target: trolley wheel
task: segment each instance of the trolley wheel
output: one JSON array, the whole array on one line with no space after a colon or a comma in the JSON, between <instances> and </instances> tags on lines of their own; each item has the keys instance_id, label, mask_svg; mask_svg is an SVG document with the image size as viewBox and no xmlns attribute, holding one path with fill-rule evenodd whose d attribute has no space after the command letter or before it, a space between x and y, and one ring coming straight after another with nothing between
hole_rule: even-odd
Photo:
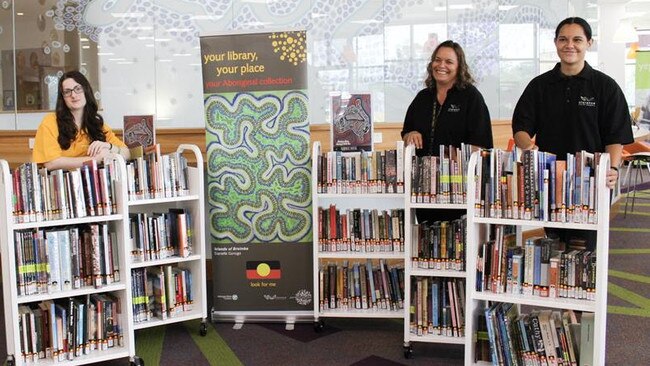
<instances>
[{"instance_id":1,"label":"trolley wheel","mask_svg":"<svg viewBox=\"0 0 650 366\"><path fill-rule=\"evenodd\" d=\"M314 331L318 333L322 332L322 331L324 327L324 322L323 320L319 320L314 322Z\"/></svg>"},{"instance_id":2,"label":"trolley wheel","mask_svg":"<svg viewBox=\"0 0 650 366\"><path fill-rule=\"evenodd\" d=\"M205 320L201 322L199 333L202 336L206 336L207 334L207 324Z\"/></svg>"},{"instance_id":3,"label":"trolley wheel","mask_svg":"<svg viewBox=\"0 0 650 366\"><path fill-rule=\"evenodd\" d=\"M413 357L413 350L411 346L404 346L404 357L407 359L412 359Z\"/></svg>"},{"instance_id":4,"label":"trolley wheel","mask_svg":"<svg viewBox=\"0 0 650 366\"><path fill-rule=\"evenodd\" d=\"M145 363L143 359L137 356L134 356L131 361L130 364L130 366L145 366Z\"/></svg>"}]
</instances>

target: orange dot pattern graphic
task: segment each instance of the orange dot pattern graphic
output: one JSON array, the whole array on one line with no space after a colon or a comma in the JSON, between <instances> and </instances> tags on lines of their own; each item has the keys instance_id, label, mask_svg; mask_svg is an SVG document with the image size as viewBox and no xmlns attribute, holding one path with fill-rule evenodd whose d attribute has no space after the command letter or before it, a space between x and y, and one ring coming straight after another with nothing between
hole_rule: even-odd
<instances>
[{"instance_id":1,"label":"orange dot pattern graphic","mask_svg":"<svg viewBox=\"0 0 650 366\"><path fill-rule=\"evenodd\" d=\"M306 33L302 31L298 31L294 32L287 32L273 33L269 36L274 52L279 54L280 60L288 62L295 66L306 61L307 57L306 46Z\"/></svg>"}]
</instances>

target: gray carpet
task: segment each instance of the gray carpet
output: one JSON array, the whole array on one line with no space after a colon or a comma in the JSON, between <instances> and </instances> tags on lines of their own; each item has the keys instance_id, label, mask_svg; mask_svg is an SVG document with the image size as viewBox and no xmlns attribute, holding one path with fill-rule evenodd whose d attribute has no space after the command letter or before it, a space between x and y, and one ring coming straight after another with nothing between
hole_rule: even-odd
<instances>
[{"instance_id":1,"label":"gray carpet","mask_svg":"<svg viewBox=\"0 0 650 366\"><path fill-rule=\"evenodd\" d=\"M610 223L609 287L608 294L607 342L607 365L650 365L650 353L648 349L650 341L650 268L648 264L650 260L650 199L650 192L644 190L637 198L634 211L628 211L626 217L620 211ZM619 205L620 210L624 210L625 200L623 199Z\"/></svg>"}]
</instances>

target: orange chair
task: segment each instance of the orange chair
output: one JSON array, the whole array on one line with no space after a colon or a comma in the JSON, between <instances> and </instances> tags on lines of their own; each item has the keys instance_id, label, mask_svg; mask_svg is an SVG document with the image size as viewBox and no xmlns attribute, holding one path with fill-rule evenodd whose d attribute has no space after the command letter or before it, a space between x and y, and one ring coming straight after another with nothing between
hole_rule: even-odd
<instances>
[{"instance_id":1,"label":"orange chair","mask_svg":"<svg viewBox=\"0 0 650 366\"><path fill-rule=\"evenodd\" d=\"M631 211L633 211L636 197L637 185L638 184L643 181L643 168L647 169L650 174L650 144L642 141L636 141L636 142L623 146L622 160L627 163L627 166L624 178L621 185L626 187L626 200L624 216L625 217L627 213L630 192L632 192L632 198ZM632 184L630 184L630 169L633 167L642 168L635 171Z\"/></svg>"}]
</instances>

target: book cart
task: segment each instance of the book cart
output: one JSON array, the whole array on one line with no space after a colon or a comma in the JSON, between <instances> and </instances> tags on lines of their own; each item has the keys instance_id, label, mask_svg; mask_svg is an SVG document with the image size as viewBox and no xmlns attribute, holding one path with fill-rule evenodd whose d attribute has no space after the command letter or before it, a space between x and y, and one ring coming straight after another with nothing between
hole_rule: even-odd
<instances>
[{"instance_id":1,"label":"book cart","mask_svg":"<svg viewBox=\"0 0 650 366\"><path fill-rule=\"evenodd\" d=\"M362 181L352 172L371 167L359 166L361 160L352 158L355 153L329 153L329 163L322 155L319 142L314 142L312 152L313 238L314 242L313 273L315 297L314 306L314 329L319 332L324 326L323 318L403 318L403 293L400 285L403 281L403 209L404 205L403 182L403 144L399 142L393 156L385 161L392 178L387 178L396 193L366 193L368 188L341 188L347 184ZM375 170L367 176L369 182L378 177Z\"/></svg>"},{"instance_id":2,"label":"book cart","mask_svg":"<svg viewBox=\"0 0 650 366\"><path fill-rule=\"evenodd\" d=\"M200 149L195 145L181 144L174 153L163 155L156 151L145 154L143 158L134 159L127 163L128 181L128 218L130 233L127 263L131 271L133 305L132 328L136 330L201 318L200 333L204 337L207 333L206 255L205 251L203 158ZM190 159L196 162L195 166L187 166L186 152Z\"/></svg>"},{"instance_id":3,"label":"book cart","mask_svg":"<svg viewBox=\"0 0 650 366\"><path fill-rule=\"evenodd\" d=\"M585 219L578 223L563 217L559 223L559 210L556 217L540 215L543 219L525 219L495 218L480 207L478 190L476 182L480 177L481 164L478 151L470 158L469 171L478 173L469 175L468 192L467 283L476 285L468 286L468 305L466 322L468 341L465 346L465 365L516 362L537 362L541 359L550 364L558 364L557 358L562 357L570 364L605 365L605 357L609 228L609 190L606 186L605 179L610 163L608 154L602 153L591 186L597 187L588 208L598 215L596 219ZM526 247L531 240L523 240L522 226L528 228L549 228L572 229L595 231L597 235L595 260L596 268L580 286L580 276L573 272L581 268L573 256L586 251L575 250L567 255L562 254L554 271L551 258L546 287L542 284L539 289L526 283L526 266L542 269L540 280L544 281L544 259L538 264L538 255L529 256ZM509 267L510 258L505 245L497 256L504 258L503 264L506 268L499 272L507 278L499 278L495 285L493 279L483 277L482 271L487 271L487 262L479 264L481 243L485 243L491 226L498 228L506 225L515 226L516 246L522 248L524 257L523 280L517 274L516 266ZM482 339L490 338L487 352L492 361L480 360L478 343ZM566 191L573 193L581 187L566 187L560 192L566 198ZM540 203L548 207L545 194L540 194ZM575 313L582 312L581 324L576 323ZM533 269L533 282L537 284L537 269ZM544 187L546 180L537 181ZM520 249L510 247L521 254ZM580 167L579 158L575 166ZM485 282L486 288L478 283Z\"/></svg>"},{"instance_id":4,"label":"book cart","mask_svg":"<svg viewBox=\"0 0 650 366\"><path fill-rule=\"evenodd\" d=\"M0 160L0 191L2 203L0 217L0 240L7 353L7 365L54 364L76 365L129 357L131 365L143 365L142 360L135 355L134 335L131 326L131 280L129 276L125 241L127 229L127 206L124 179L126 175L124 159L119 157L96 170L86 169L94 177L82 181L81 169L64 173L60 170L50 172L49 177L33 163L24 164L12 174L6 161ZM92 258L84 262L83 258Z\"/></svg>"},{"instance_id":5,"label":"book cart","mask_svg":"<svg viewBox=\"0 0 650 366\"><path fill-rule=\"evenodd\" d=\"M453 165L458 169L454 176L449 157L446 156L445 168L440 163L440 159L436 159L432 164L428 157L416 159L413 145L406 147L405 160L405 224L405 249L404 354L405 358L411 358L413 354L412 342L455 344L467 344L466 335L464 331L465 289L465 243L464 220L456 220L452 226L450 222L436 223L416 223L416 209L454 209L466 210L465 197L465 175L469 145L465 149L466 153L457 155ZM450 182L456 182L455 189L449 189Z\"/></svg>"}]
</instances>

